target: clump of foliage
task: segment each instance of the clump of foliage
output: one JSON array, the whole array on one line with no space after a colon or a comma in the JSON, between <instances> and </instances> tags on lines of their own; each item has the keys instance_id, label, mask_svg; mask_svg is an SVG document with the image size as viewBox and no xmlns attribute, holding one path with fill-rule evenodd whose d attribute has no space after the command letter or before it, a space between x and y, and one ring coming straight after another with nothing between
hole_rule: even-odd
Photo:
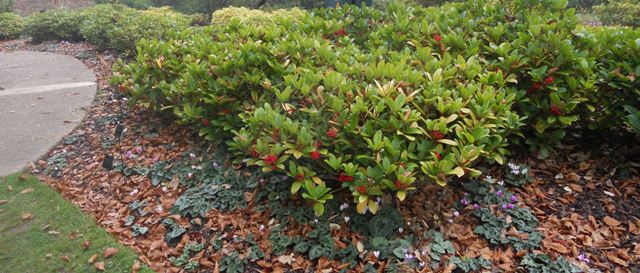
<instances>
[{"instance_id":1,"label":"clump of foliage","mask_svg":"<svg viewBox=\"0 0 640 273\"><path fill-rule=\"evenodd\" d=\"M561 255L557 260L553 260L545 254L537 254L527 253L520 263L520 266L530 273L570 273L581 272L583 271L567 261Z\"/></svg>"},{"instance_id":2,"label":"clump of foliage","mask_svg":"<svg viewBox=\"0 0 640 273\"><path fill-rule=\"evenodd\" d=\"M172 11L167 8L156 8L140 11L121 5L97 5L84 11L85 19L80 29L82 34L88 42L102 49L113 49L122 52L133 52L137 41L143 38L152 39L164 39L170 30L181 30L187 28L191 23L191 17Z\"/></svg>"},{"instance_id":3,"label":"clump of foliage","mask_svg":"<svg viewBox=\"0 0 640 273\"><path fill-rule=\"evenodd\" d=\"M23 18L19 15L14 13L8 12L0 13L0 40L5 40L18 38L23 30L25 23Z\"/></svg>"},{"instance_id":4,"label":"clump of foliage","mask_svg":"<svg viewBox=\"0 0 640 273\"><path fill-rule=\"evenodd\" d=\"M626 117L628 113L624 107L640 108L640 80L636 79L640 72L640 29L608 27L580 29L576 32L578 40L578 47L589 50L590 57L595 63L594 72L597 79L596 83L597 91L588 93L588 101L583 104L581 116L583 125L589 128L613 129L621 126L627 121Z\"/></svg>"},{"instance_id":5,"label":"clump of foliage","mask_svg":"<svg viewBox=\"0 0 640 273\"><path fill-rule=\"evenodd\" d=\"M606 0L568 0L568 7L577 9L580 11L586 11L590 10L593 6L604 4L608 1Z\"/></svg>"},{"instance_id":6,"label":"clump of foliage","mask_svg":"<svg viewBox=\"0 0 640 273\"><path fill-rule=\"evenodd\" d=\"M174 33L171 39L163 41L140 40L138 57L133 63L116 65L114 81L140 105L151 109L172 111L181 123L196 124L206 140L225 140L238 161L261 168L265 172L285 173L289 176L292 194L299 194L313 204L316 214L323 214L327 201L333 198L332 189L341 188L351 192L358 212L378 212L377 197L389 193L402 202L418 181L434 181L443 185L453 177L477 176L481 173L473 167L479 161L503 163L508 153L508 139L529 145L544 158L574 125L598 124L595 117L602 114L592 105L604 105L593 100L611 98L597 93L603 86L624 81L603 76L609 67L636 68L638 63L635 59L628 60L628 66L620 64L617 50L591 52L594 44L606 44L606 36L630 48L619 36L578 35L574 10L565 8L566 0L531 1L527 0L494 1L486 0L447 4L437 9L392 3L383 11L370 8L343 7L274 18L276 23L268 26L252 25L235 20L219 26ZM609 62L604 56L614 57ZM623 84L614 89L623 90Z\"/></svg>"},{"instance_id":7,"label":"clump of foliage","mask_svg":"<svg viewBox=\"0 0 640 273\"><path fill-rule=\"evenodd\" d=\"M191 272L197 269L199 265L198 261L190 260L191 256L199 252L203 249L204 245L203 244L189 243L185 245L185 246L181 255L177 257L169 257L169 259L175 266L183 268L186 272Z\"/></svg>"},{"instance_id":8,"label":"clump of foliage","mask_svg":"<svg viewBox=\"0 0 640 273\"><path fill-rule=\"evenodd\" d=\"M625 108L628 112L629 113L627 117L627 124L635 133L640 135L640 111L634 107L627 105Z\"/></svg>"},{"instance_id":9,"label":"clump of foliage","mask_svg":"<svg viewBox=\"0 0 640 273\"><path fill-rule=\"evenodd\" d=\"M149 8L153 6L153 2L150 0L93 0L98 4L120 4L125 5L132 8L139 9L145 9Z\"/></svg>"},{"instance_id":10,"label":"clump of foliage","mask_svg":"<svg viewBox=\"0 0 640 273\"><path fill-rule=\"evenodd\" d=\"M593 7L604 24L613 25L620 25L636 27L640 27L640 2L637 0L610 0L606 3L602 3L605 5L600 5Z\"/></svg>"},{"instance_id":11,"label":"clump of foliage","mask_svg":"<svg viewBox=\"0 0 640 273\"><path fill-rule=\"evenodd\" d=\"M305 13L301 10L296 8L290 9L281 9L269 11L245 8L246 7L228 7L217 10L211 14L211 24L215 26L220 26L228 23L235 19L237 19L240 23L255 26L269 26L274 24L277 22L277 18L281 16L290 16L295 18L300 16Z\"/></svg>"},{"instance_id":12,"label":"clump of foliage","mask_svg":"<svg viewBox=\"0 0 640 273\"><path fill-rule=\"evenodd\" d=\"M465 199L479 207L473 211L473 215L479 219L480 223L473 231L482 236L494 245L500 245L509 244L513 246L516 251L537 249L543 239L543 235L537 231L538 221L536 217L531 213L529 209L518 206L518 197L501 186L493 186L477 181L473 181L463 184L464 188L468 191ZM510 234L509 230L516 230L519 234ZM525 239L521 238L520 234L526 234Z\"/></svg>"},{"instance_id":13,"label":"clump of foliage","mask_svg":"<svg viewBox=\"0 0 640 273\"><path fill-rule=\"evenodd\" d=\"M0 0L0 13L5 13L14 11L13 10L14 0Z\"/></svg>"},{"instance_id":14,"label":"clump of foliage","mask_svg":"<svg viewBox=\"0 0 640 273\"><path fill-rule=\"evenodd\" d=\"M80 11L61 9L57 9L53 10L49 10L41 13L34 13L27 18L24 30L26 34L31 37L33 42L38 43L43 41L54 40L77 41L83 40L83 37L80 32L80 27L83 23L84 18L84 14Z\"/></svg>"}]
</instances>

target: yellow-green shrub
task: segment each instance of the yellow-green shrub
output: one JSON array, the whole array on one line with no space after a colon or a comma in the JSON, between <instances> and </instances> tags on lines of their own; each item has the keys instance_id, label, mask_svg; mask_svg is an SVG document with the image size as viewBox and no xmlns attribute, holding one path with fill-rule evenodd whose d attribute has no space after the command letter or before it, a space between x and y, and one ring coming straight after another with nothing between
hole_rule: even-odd
<instances>
[{"instance_id":1,"label":"yellow-green shrub","mask_svg":"<svg viewBox=\"0 0 640 273\"><path fill-rule=\"evenodd\" d=\"M11 39L18 38L24 27L24 22L23 18L19 15L14 13L0 13L0 40Z\"/></svg>"},{"instance_id":2,"label":"yellow-green shrub","mask_svg":"<svg viewBox=\"0 0 640 273\"><path fill-rule=\"evenodd\" d=\"M265 26L274 24L278 17L300 17L305 12L302 10L297 8L289 9L281 9L270 11L259 10L242 7L227 7L213 12L212 17L212 25L220 25L229 23L234 19L238 19L241 23L256 26Z\"/></svg>"}]
</instances>

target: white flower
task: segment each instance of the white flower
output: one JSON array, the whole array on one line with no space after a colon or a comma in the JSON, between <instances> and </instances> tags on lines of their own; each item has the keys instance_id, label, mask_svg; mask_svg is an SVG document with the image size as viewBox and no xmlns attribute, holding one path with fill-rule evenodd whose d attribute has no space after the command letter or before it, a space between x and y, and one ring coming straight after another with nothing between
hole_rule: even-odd
<instances>
[{"instance_id":1,"label":"white flower","mask_svg":"<svg viewBox=\"0 0 640 273\"><path fill-rule=\"evenodd\" d=\"M344 218L345 222L349 222L350 218L351 217L345 216Z\"/></svg>"},{"instance_id":2,"label":"white flower","mask_svg":"<svg viewBox=\"0 0 640 273\"><path fill-rule=\"evenodd\" d=\"M263 232L265 229L265 227L262 223L259 227L259 231Z\"/></svg>"},{"instance_id":3,"label":"white flower","mask_svg":"<svg viewBox=\"0 0 640 273\"><path fill-rule=\"evenodd\" d=\"M316 217L313 221L315 221L313 222L317 224L318 223L318 219Z\"/></svg>"},{"instance_id":4,"label":"white flower","mask_svg":"<svg viewBox=\"0 0 640 273\"><path fill-rule=\"evenodd\" d=\"M373 251L374 256L377 258L379 257L380 253L380 251L379 251L375 250L377 251Z\"/></svg>"},{"instance_id":5,"label":"white flower","mask_svg":"<svg viewBox=\"0 0 640 273\"><path fill-rule=\"evenodd\" d=\"M342 211L346 209L349 208L349 204L348 203L345 203L341 204L339 208L341 212Z\"/></svg>"},{"instance_id":6,"label":"white flower","mask_svg":"<svg viewBox=\"0 0 640 273\"><path fill-rule=\"evenodd\" d=\"M459 212L458 211L454 211L453 215L456 217L460 216L459 215Z\"/></svg>"},{"instance_id":7,"label":"white flower","mask_svg":"<svg viewBox=\"0 0 640 273\"><path fill-rule=\"evenodd\" d=\"M197 156L193 153L191 153L188 155L192 158L195 158Z\"/></svg>"},{"instance_id":8,"label":"white flower","mask_svg":"<svg viewBox=\"0 0 640 273\"><path fill-rule=\"evenodd\" d=\"M500 180L496 183L501 186L504 185L504 181L502 180Z\"/></svg>"},{"instance_id":9,"label":"white flower","mask_svg":"<svg viewBox=\"0 0 640 273\"><path fill-rule=\"evenodd\" d=\"M453 219L448 219L449 224L450 223L453 223L454 222Z\"/></svg>"},{"instance_id":10,"label":"white flower","mask_svg":"<svg viewBox=\"0 0 640 273\"><path fill-rule=\"evenodd\" d=\"M128 194L130 195L134 195L138 193L140 191L138 189L134 189L133 191Z\"/></svg>"},{"instance_id":11,"label":"white flower","mask_svg":"<svg viewBox=\"0 0 640 273\"><path fill-rule=\"evenodd\" d=\"M163 207L160 205L158 205L155 210L157 211L155 212L161 213L159 212L163 212Z\"/></svg>"},{"instance_id":12,"label":"white flower","mask_svg":"<svg viewBox=\"0 0 640 273\"><path fill-rule=\"evenodd\" d=\"M169 191L168 190L168 188L166 187L162 187L162 191L165 192Z\"/></svg>"},{"instance_id":13,"label":"white flower","mask_svg":"<svg viewBox=\"0 0 640 273\"><path fill-rule=\"evenodd\" d=\"M398 230L399 233L402 233L403 232L403 228L401 226Z\"/></svg>"}]
</instances>

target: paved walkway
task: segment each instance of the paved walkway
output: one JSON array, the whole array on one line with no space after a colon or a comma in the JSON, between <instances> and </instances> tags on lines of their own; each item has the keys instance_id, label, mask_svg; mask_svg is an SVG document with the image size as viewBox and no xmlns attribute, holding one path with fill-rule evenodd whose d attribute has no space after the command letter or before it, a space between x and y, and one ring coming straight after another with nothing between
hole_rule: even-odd
<instances>
[{"instance_id":1,"label":"paved walkway","mask_svg":"<svg viewBox=\"0 0 640 273\"><path fill-rule=\"evenodd\" d=\"M49 53L23 51L10 53L0 53L0 177L20 170L43 155L73 129L77 126L84 116L86 108L90 106L96 92L95 76L83 63L73 57Z\"/></svg>"}]
</instances>

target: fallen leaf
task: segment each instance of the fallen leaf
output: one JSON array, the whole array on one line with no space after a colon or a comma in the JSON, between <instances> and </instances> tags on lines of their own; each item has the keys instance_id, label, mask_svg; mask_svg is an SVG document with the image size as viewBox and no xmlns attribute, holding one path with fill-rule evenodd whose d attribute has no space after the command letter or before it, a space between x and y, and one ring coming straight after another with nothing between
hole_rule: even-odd
<instances>
[{"instance_id":1,"label":"fallen leaf","mask_svg":"<svg viewBox=\"0 0 640 273\"><path fill-rule=\"evenodd\" d=\"M19 193L21 194L25 194L33 192L35 190L32 188L27 188L23 190Z\"/></svg>"},{"instance_id":2,"label":"fallen leaf","mask_svg":"<svg viewBox=\"0 0 640 273\"><path fill-rule=\"evenodd\" d=\"M134 273L138 273L141 268L140 262L138 261L136 261L132 266L131 272Z\"/></svg>"},{"instance_id":3,"label":"fallen leaf","mask_svg":"<svg viewBox=\"0 0 640 273\"><path fill-rule=\"evenodd\" d=\"M33 219L34 215L30 213L22 213L21 219L24 220L28 220Z\"/></svg>"},{"instance_id":4,"label":"fallen leaf","mask_svg":"<svg viewBox=\"0 0 640 273\"><path fill-rule=\"evenodd\" d=\"M53 254L52 253L48 253L44 256L47 258L49 258L53 257Z\"/></svg>"},{"instance_id":5,"label":"fallen leaf","mask_svg":"<svg viewBox=\"0 0 640 273\"><path fill-rule=\"evenodd\" d=\"M94 265L95 268L100 271L104 271L105 269L105 263L103 262L96 262Z\"/></svg>"},{"instance_id":6,"label":"fallen leaf","mask_svg":"<svg viewBox=\"0 0 640 273\"><path fill-rule=\"evenodd\" d=\"M65 255L66 256L60 256L60 259L66 262L70 262L70 257Z\"/></svg>"},{"instance_id":7,"label":"fallen leaf","mask_svg":"<svg viewBox=\"0 0 640 273\"><path fill-rule=\"evenodd\" d=\"M616 256L612 253L608 253L606 256L610 261L621 266L627 267L628 265L629 264L625 261Z\"/></svg>"},{"instance_id":8,"label":"fallen leaf","mask_svg":"<svg viewBox=\"0 0 640 273\"><path fill-rule=\"evenodd\" d=\"M0 205L2 205L8 202L7 200L0 200Z\"/></svg>"},{"instance_id":9,"label":"fallen leaf","mask_svg":"<svg viewBox=\"0 0 640 273\"><path fill-rule=\"evenodd\" d=\"M615 219L609 216L605 216L604 219L603 219L606 224L611 227L616 227L620 225L621 223Z\"/></svg>"},{"instance_id":10,"label":"fallen leaf","mask_svg":"<svg viewBox=\"0 0 640 273\"><path fill-rule=\"evenodd\" d=\"M573 172L572 172L568 174L567 173L566 177L569 181L574 182L576 182L580 181L580 176L577 174Z\"/></svg>"},{"instance_id":11,"label":"fallen leaf","mask_svg":"<svg viewBox=\"0 0 640 273\"><path fill-rule=\"evenodd\" d=\"M88 260L88 263L91 264L92 264L97 260L98 256L98 254L96 254L92 255Z\"/></svg>"},{"instance_id":12,"label":"fallen leaf","mask_svg":"<svg viewBox=\"0 0 640 273\"><path fill-rule=\"evenodd\" d=\"M118 253L119 250L116 248L110 247L105 249L103 255L105 258L109 258Z\"/></svg>"},{"instance_id":13,"label":"fallen leaf","mask_svg":"<svg viewBox=\"0 0 640 273\"><path fill-rule=\"evenodd\" d=\"M87 240L86 239L83 243L83 249L86 250L90 247L91 243L91 241Z\"/></svg>"},{"instance_id":14,"label":"fallen leaf","mask_svg":"<svg viewBox=\"0 0 640 273\"><path fill-rule=\"evenodd\" d=\"M278 257L277 256L277 260L283 264L291 265L292 262L296 260L293 258L294 254L292 253L289 255L282 255Z\"/></svg>"},{"instance_id":15,"label":"fallen leaf","mask_svg":"<svg viewBox=\"0 0 640 273\"><path fill-rule=\"evenodd\" d=\"M605 194L611 197L615 197L615 194L608 191L603 191Z\"/></svg>"}]
</instances>

